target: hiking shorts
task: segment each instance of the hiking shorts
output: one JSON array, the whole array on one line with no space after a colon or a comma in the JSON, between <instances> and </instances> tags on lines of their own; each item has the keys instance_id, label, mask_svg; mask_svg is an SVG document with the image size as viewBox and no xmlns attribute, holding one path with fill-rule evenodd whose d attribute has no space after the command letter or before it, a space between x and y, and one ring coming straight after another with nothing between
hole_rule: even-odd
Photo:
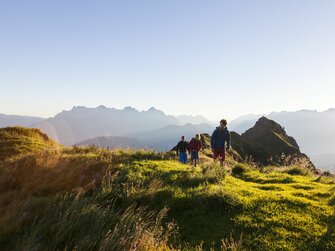
<instances>
[{"instance_id":1,"label":"hiking shorts","mask_svg":"<svg viewBox=\"0 0 335 251\"><path fill-rule=\"evenodd\" d=\"M218 147L220 148L213 149L213 151L214 159L218 159L224 161L225 161L225 147Z\"/></svg>"},{"instance_id":2,"label":"hiking shorts","mask_svg":"<svg viewBox=\"0 0 335 251\"><path fill-rule=\"evenodd\" d=\"M181 152L180 154L179 152L179 161L184 164L188 163L187 162L188 156L187 158L187 153L185 152L186 153Z\"/></svg>"},{"instance_id":3,"label":"hiking shorts","mask_svg":"<svg viewBox=\"0 0 335 251\"><path fill-rule=\"evenodd\" d=\"M191 160L199 160L199 155L198 151L192 151L191 154Z\"/></svg>"}]
</instances>

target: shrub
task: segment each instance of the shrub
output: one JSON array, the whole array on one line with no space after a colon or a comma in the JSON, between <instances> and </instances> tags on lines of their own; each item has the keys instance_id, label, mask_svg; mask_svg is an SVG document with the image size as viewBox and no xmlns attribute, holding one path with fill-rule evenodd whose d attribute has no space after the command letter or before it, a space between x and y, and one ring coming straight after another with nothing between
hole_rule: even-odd
<instances>
[{"instance_id":1,"label":"shrub","mask_svg":"<svg viewBox=\"0 0 335 251\"><path fill-rule=\"evenodd\" d=\"M206 205L206 209L211 211L215 209L222 214L233 213L239 212L243 208L243 204L238 195L234 193L228 192L224 189L222 188L213 193L203 197L203 199L202 204Z\"/></svg>"},{"instance_id":2,"label":"shrub","mask_svg":"<svg viewBox=\"0 0 335 251\"><path fill-rule=\"evenodd\" d=\"M202 171L203 177L207 177L208 180L217 181L224 179L226 176L226 172L225 168L224 168L218 164L212 162L210 163L209 163L202 165ZM214 183L213 181L212 183Z\"/></svg>"},{"instance_id":3,"label":"shrub","mask_svg":"<svg viewBox=\"0 0 335 251\"><path fill-rule=\"evenodd\" d=\"M237 177L240 176L241 176L247 172L249 168L246 166L240 163L237 164L232 168L232 172L233 176Z\"/></svg>"},{"instance_id":4,"label":"shrub","mask_svg":"<svg viewBox=\"0 0 335 251\"><path fill-rule=\"evenodd\" d=\"M298 167L293 167L289 169L285 172L291 175L296 175L307 176L309 173L306 169Z\"/></svg>"},{"instance_id":5,"label":"shrub","mask_svg":"<svg viewBox=\"0 0 335 251\"><path fill-rule=\"evenodd\" d=\"M322 176L330 177L335 176L329 171L324 171L322 174Z\"/></svg>"}]
</instances>

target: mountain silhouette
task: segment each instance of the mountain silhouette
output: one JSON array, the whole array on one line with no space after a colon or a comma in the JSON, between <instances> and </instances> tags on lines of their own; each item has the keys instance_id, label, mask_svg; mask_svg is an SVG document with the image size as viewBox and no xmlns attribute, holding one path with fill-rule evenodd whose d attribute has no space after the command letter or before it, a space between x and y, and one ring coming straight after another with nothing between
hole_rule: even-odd
<instances>
[{"instance_id":1,"label":"mountain silhouette","mask_svg":"<svg viewBox=\"0 0 335 251\"><path fill-rule=\"evenodd\" d=\"M243 158L252 157L255 161L265 165L271 164L290 165L294 164L295 162L315 170L315 167L306 155L301 152L295 139L287 134L284 128L276 122L265 117L261 117L255 124L254 126L241 135L234 132L231 133L232 142L232 146L239 154Z\"/></svg>"},{"instance_id":2,"label":"mountain silhouette","mask_svg":"<svg viewBox=\"0 0 335 251\"><path fill-rule=\"evenodd\" d=\"M127 137L132 134L137 134L158 129L171 124L179 125L180 123L175 117L167 115L161 111L154 108L153 107L146 111L139 111L131 107L127 107L121 110L113 108L109 108L102 106L95 108L89 108L78 106L69 111L64 111L58 114L54 117L43 121L34 125L35 128L39 128L45 132L52 138L65 145L71 145L79 143L85 140L103 136L107 137L112 136L125 136Z\"/></svg>"},{"instance_id":3,"label":"mountain silhouette","mask_svg":"<svg viewBox=\"0 0 335 251\"><path fill-rule=\"evenodd\" d=\"M313 110L304 110L293 112L273 112L265 116L270 119L275 121L284 127L288 134L293 135L300 146L302 151L312 156L333 153L335 153L335 109L330 109L326 111L320 112ZM258 119L264 115L246 115L234 120L229 123L229 128L233 131L235 131L240 134L245 132L248 129L253 126Z\"/></svg>"}]
</instances>

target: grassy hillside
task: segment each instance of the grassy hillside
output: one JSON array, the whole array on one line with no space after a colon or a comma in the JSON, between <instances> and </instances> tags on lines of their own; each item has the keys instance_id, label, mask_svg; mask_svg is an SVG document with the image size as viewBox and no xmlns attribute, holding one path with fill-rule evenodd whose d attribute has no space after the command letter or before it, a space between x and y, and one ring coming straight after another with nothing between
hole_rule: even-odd
<instances>
[{"instance_id":1,"label":"grassy hillside","mask_svg":"<svg viewBox=\"0 0 335 251\"><path fill-rule=\"evenodd\" d=\"M37 131L23 130L18 133L19 128L5 139L9 142L19 136L28 140L22 142L45 142L41 148L31 143L33 151L22 152L18 150L19 155L0 161L0 244L1 250L207 250L211 249L218 250L335 250L335 202L334 187L335 181L333 177L319 177L309 171L298 166L282 167L265 167L259 168L252 164L238 163L229 156L226 169L217 165L207 156L202 156L202 164L196 168L178 163L173 153L159 153L147 151L109 151L92 147L60 148ZM6 141L0 140L2 146L7 146Z\"/></svg>"},{"instance_id":2,"label":"grassy hillside","mask_svg":"<svg viewBox=\"0 0 335 251\"><path fill-rule=\"evenodd\" d=\"M67 148L55 155L41 153L30 155L6 164L0 171L0 243L3 250L104 250L137 249L142 250L148 247L164 250L173 249L205 249L211 247L225 250L229 247L244 248L248 250L330 250L335 249L334 179L325 177L319 178L305 170L294 167L277 169L268 167L262 170L232 161L228 172L208 161L195 169L187 165L181 165L173 159L173 155L141 151L113 152L92 148Z\"/></svg>"},{"instance_id":3,"label":"grassy hillside","mask_svg":"<svg viewBox=\"0 0 335 251\"><path fill-rule=\"evenodd\" d=\"M0 161L8 159L12 157L16 157L20 156L24 154L47 150L48 148L53 150L60 147L57 143L48 138L48 136L37 129L33 129L20 127L7 127L5 128L0 128Z\"/></svg>"}]
</instances>

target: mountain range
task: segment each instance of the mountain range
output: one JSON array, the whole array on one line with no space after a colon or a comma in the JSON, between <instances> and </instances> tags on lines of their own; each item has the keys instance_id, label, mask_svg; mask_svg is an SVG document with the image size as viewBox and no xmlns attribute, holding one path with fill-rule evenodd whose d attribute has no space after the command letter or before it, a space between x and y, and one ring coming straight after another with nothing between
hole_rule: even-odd
<instances>
[{"instance_id":1,"label":"mountain range","mask_svg":"<svg viewBox=\"0 0 335 251\"><path fill-rule=\"evenodd\" d=\"M167 115L163 112L153 107L145 111L139 111L131 107L126 107L122 109L108 108L104 106L99 106L95 108L89 108L81 106L76 106L68 111L63 111L53 117L46 119L37 117L6 115L0 113L0 127L12 126L16 125L30 127L39 128L54 140L68 146L78 144L95 144L108 145L112 148L127 146L136 148L144 146L158 150L167 150L174 146L182 134L189 138L198 133L211 133L215 128L214 123L202 116L191 116L187 115L175 116ZM284 127L286 132L294 137L301 148L301 150L310 156L315 164L325 169L335 167L335 122L335 108L323 112L304 110L293 112L273 112L264 116L275 121ZM230 122L227 127L232 131L242 134L248 129L254 126L257 121L263 114L257 115L246 115Z\"/></svg>"},{"instance_id":2,"label":"mountain range","mask_svg":"<svg viewBox=\"0 0 335 251\"><path fill-rule=\"evenodd\" d=\"M69 111L64 111L56 115L55 117L47 119L33 125L33 127L41 129L45 132L52 138L65 145L70 145L79 144L84 141L98 137L116 137L138 137L142 140L148 139L148 135L151 133L164 128L164 127L173 125L182 127L183 123L173 116L167 115L163 112L154 108L153 107L146 111L139 111L131 107L127 107L121 110L113 108L108 108L104 106L100 106L96 108L75 107ZM189 117L183 117L183 121L193 118L188 116Z\"/></svg>"}]
</instances>

